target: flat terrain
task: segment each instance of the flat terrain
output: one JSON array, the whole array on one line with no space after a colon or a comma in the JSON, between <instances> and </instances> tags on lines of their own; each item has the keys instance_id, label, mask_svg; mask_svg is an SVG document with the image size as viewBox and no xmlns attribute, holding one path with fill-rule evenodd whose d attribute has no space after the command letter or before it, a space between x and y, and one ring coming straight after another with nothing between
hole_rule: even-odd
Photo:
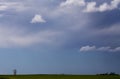
<instances>
[{"instance_id":1,"label":"flat terrain","mask_svg":"<svg viewBox=\"0 0 120 79\"><path fill-rule=\"evenodd\" d=\"M24 75L10 76L11 75L4 76L6 75L2 76L1 74L0 79L120 79L120 76L102 76L88 75Z\"/></svg>"}]
</instances>

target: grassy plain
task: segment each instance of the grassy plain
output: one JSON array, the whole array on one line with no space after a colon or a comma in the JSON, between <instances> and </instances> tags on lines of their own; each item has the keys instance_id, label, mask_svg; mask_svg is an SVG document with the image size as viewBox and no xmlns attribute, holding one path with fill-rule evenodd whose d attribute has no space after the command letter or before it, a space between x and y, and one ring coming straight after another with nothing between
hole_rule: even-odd
<instances>
[{"instance_id":1,"label":"grassy plain","mask_svg":"<svg viewBox=\"0 0 120 79\"><path fill-rule=\"evenodd\" d=\"M104 76L90 75L19 75L15 76L9 75L2 75L1 74L0 79L120 79L120 76Z\"/></svg>"}]
</instances>

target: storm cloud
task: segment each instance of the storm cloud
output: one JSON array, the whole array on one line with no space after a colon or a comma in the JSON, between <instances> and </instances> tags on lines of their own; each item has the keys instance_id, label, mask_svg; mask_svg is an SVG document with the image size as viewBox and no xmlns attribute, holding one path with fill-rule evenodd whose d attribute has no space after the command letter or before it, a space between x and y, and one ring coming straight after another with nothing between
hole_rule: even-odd
<instances>
[{"instance_id":1,"label":"storm cloud","mask_svg":"<svg viewBox=\"0 0 120 79\"><path fill-rule=\"evenodd\" d=\"M42 1L36 0L29 0L31 1L25 0L21 1L13 0L11 1L7 0L3 0L5 1L0 1L1 3L1 7L0 11L1 13L0 22L1 20L0 28L4 29L3 27L5 27L5 31L1 31L3 36L7 36L6 37L1 37L1 39L7 39L9 43L9 46L16 42L16 46L25 43L25 38L27 41L27 36L30 42L25 44L29 44L24 46L31 46L36 44L37 42L40 46L41 45L41 41L37 41L41 39L44 40L48 40L55 41L54 44L61 48L71 49L72 48L78 48L81 46L89 45L102 46L119 47L120 44L118 43L120 38L119 37L119 24L120 26L119 20L120 22L119 15L119 0L112 0L109 2L101 1L88 1L90 2L83 0L66 0L58 1L46 0ZM7 42L5 40L1 40L2 43L3 43ZM10 40L12 36L16 37L11 40ZM49 42L45 41L43 43L47 44ZM8 35L7 37L8 32L10 32L9 37ZM4 45L4 44L1 44L1 48ZM6 31L6 29L9 29L10 27L11 29ZM22 32L17 31L20 29ZM33 37L36 40L32 40ZM50 33L47 32L49 31ZM51 44L53 43L52 41Z\"/></svg>"}]
</instances>

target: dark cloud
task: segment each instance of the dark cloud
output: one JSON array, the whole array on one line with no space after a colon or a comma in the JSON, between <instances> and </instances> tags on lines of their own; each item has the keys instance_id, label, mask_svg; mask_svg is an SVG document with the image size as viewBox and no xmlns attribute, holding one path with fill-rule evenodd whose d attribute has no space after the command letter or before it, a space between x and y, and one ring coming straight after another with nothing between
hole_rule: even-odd
<instances>
[{"instance_id":1,"label":"dark cloud","mask_svg":"<svg viewBox=\"0 0 120 79\"><path fill-rule=\"evenodd\" d=\"M105 46L110 44L110 46L115 46L119 45L119 38L118 31L120 30L114 31L117 33L112 34L114 30L116 30L116 29L112 27L116 27L118 30L118 26L115 25L117 24L119 25L120 20L120 16L119 15L120 11L117 9L109 11L102 12L98 12L86 13L82 12L83 8L78 7L74 7L70 6L73 8L60 7L61 2L65 2L65 0L60 1L44 0L45 1L37 0L30 0L32 1L27 0L19 1L14 0L10 1L6 1L9 3L10 2L15 2L20 4L23 3L23 7L27 9L21 11L11 10L7 10L2 12L4 15L1 20L1 24L8 26L9 25L14 28L15 27L21 28L26 30L26 34L29 33L36 33L36 34L40 31L46 30L57 31L60 33L61 33L60 36L55 37L55 38L60 46L60 47L69 49L74 48L79 48L80 46L91 45ZM42 16L46 21L46 23L42 24L31 24L30 22L32 19L36 14L38 14ZM97 4L100 4L104 2L110 2L106 1L102 0L103 1L96 0ZM8 20L10 21L6 21L6 19ZM110 33L111 31L112 33ZM114 42L111 42L112 41Z\"/></svg>"},{"instance_id":2,"label":"dark cloud","mask_svg":"<svg viewBox=\"0 0 120 79\"><path fill-rule=\"evenodd\" d=\"M92 23L90 24L93 24L94 29L95 28L99 28L97 29L101 28L101 29L110 27L110 26L120 22L120 16L119 15L120 11L118 10L114 10L112 11L108 11L100 13L101 12L93 13L92 12L90 19L91 17Z\"/></svg>"}]
</instances>

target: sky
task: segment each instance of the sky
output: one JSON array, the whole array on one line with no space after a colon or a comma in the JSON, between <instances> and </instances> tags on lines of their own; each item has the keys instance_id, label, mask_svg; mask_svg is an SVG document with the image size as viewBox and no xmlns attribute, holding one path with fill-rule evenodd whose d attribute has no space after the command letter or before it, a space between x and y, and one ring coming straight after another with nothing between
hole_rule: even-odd
<instances>
[{"instance_id":1,"label":"sky","mask_svg":"<svg viewBox=\"0 0 120 79\"><path fill-rule=\"evenodd\" d=\"M0 74L12 74L14 69L16 69L18 74L93 74L109 72L115 72L120 74L120 17L120 0L0 0Z\"/></svg>"}]
</instances>

